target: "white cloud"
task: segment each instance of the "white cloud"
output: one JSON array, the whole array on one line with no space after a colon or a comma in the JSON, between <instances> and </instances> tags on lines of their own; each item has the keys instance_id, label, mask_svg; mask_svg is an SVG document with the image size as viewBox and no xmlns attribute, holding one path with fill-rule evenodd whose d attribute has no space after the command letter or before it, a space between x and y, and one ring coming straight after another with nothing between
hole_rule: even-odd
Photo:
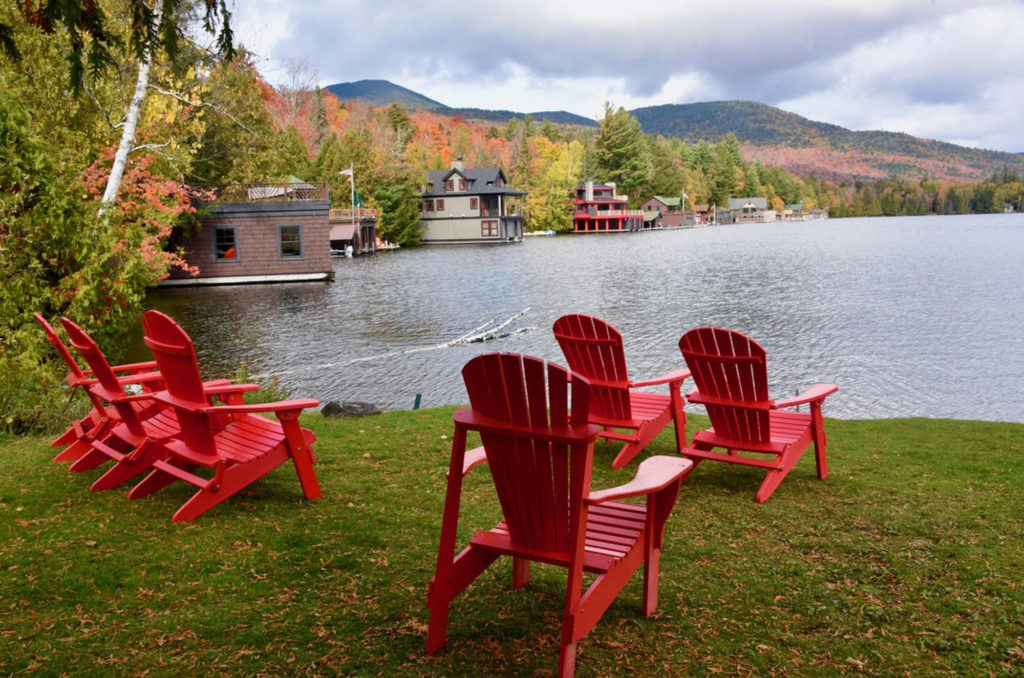
<instances>
[{"instance_id":1,"label":"white cloud","mask_svg":"<svg viewBox=\"0 0 1024 678\"><path fill-rule=\"evenodd\" d=\"M839 58L810 66L819 81L824 73L834 74L828 85L779 102L781 107L813 119L826 121L856 129L876 129L907 132L916 136L941 139L966 145L1015 151L1024 150L1024 130L1020 129L1018 112L1024 107L1024 43L1017 37L1024 33L1024 6L1014 3L1005 6L972 8L889 33L862 44Z\"/></svg>"},{"instance_id":2,"label":"white cloud","mask_svg":"<svg viewBox=\"0 0 1024 678\"><path fill-rule=\"evenodd\" d=\"M1024 133L1012 116L1024 103L1018 70L1024 61L1024 7L1019 0L779 0L769 3L746 0L697 0L670 4L659 0L597 0L583 5L556 0L527 0L499 5L471 0L449 0L443 4L385 0L311 0L297 4L282 0L249 0L235 5L238 40L268 59L260 67L270 82L282 82L286 58L305 56L327 84L373 78L387 79L449 105L521 111L566 110L590 117L601 116L605 100L629 108L658 104L723 99L752 99L791 110L811 118L858 129L887 128L925 136L1024 151Z\"/></svg>"}]
</instances>

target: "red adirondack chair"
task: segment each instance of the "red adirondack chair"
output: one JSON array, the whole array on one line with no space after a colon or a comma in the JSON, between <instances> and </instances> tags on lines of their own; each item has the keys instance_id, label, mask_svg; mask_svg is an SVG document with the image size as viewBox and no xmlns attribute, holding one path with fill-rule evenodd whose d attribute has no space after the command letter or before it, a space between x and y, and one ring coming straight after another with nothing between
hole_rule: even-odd
<instances>
[{"instance_id":1,"label":"red adirondack chair","mask_svg":"<svg viewBox=\"0 0 1024 678\"><path fill-rule=\"evenodd\" d=\"M796 397L776 401L769 398L765 350L756 342L738 332L719 328L703 327L689 331L680 338L679 347L696 383L696 390L687 395L688 401L705 406L713 428L697 432L683 454L697 462L708 459L769 469L768 473L756 495L756 501L760 503L768 499L811 443L815 446L818 477L823 479L827 476L826 443L822 407L825 398L839 389L834 384L817 384ZM810 406L810 412L790 412L781 410L805 404ZM724 448L726 453L712 452L713 448Z\"/></svg>"},{"instance_id":2,"label":"red adirondack chair","mask_svg":"<svg viewBox=\"0 0 1024 678\"><path fill-rule=\"evenodd\" d=\"M588 378L591 388L590 422L602 427L600 435L606 439L625 442L624 446L613 461L613 468L621 468L633 459L670 421L674 422L677 450L686 446L684 402L680 386L690 375L689 370L677 370L653 379L633 380L628 377L621 333L603 320L583 314L563 315L554 322L553 331L571 370ZM663 384L668 384L669 394L640 391L636 389Z\"/></svg>"},{"instance_id":3,"label":"red adirondack chair","mask_svg":"<svg viewBox=\"0 0 1024 678\"><path fill-rule=\"evenodd\" d=\"M513 586L518 589L528 582L530 561L561 565L568 571L558 675L573 675L577 642L590 631L641 563L644 567L642 615L649 616L657 605L658 564L665 523L675 502L680 484L693 465L682 457L654 456L642 461L633 480L618 487L592 493L590 485L594 443L600 427L587 423L593 390L585 378L539 359L512 354L486 354L470 360L462 371L472 408L459 409L454 416L455 428L437 565L427 594L430 617L426 650L432 654L444 645L450 606L454 598L501 555L513 556ZM477 532L457 558L455 551L463 476L485 460L489 465L504 518L491 530ZM479 431L483 446L466 451L467 432ZM615 501L632 496L647 496L646 505ZM599 575L583 593L584 570Z\"/></svg>"},{"instance_id":4,"label":"red adirondack chair","mask_svg":"<svg viewBox=\"0 0 1024 678\"><path fill-rule=\"evenodd\" d=\"M63 433L50 444L51 447L66 447L54 458L55 462L73 462L90 451L92 441L101 439L108 434L112 423L116 418L116 413L109 410L100 399L86 388L90 383L96 383L91 370L82 369L50 323L40 313L33 313L34 317L43 328L46 339L56 350L69 369L66 380L72 389L81 388L94 406L87 416L75 422ZM125 384L130 383L150 386L161 383L154 361L111 366L119 382Z\"/></svg>"},{"instance_id":5,"label":"red adirondack chair","mask_svg":"<svg viewBox=\"0 0 1024 678\"><path fill-rule=\"evenodd\" d=\"M313 500L322 495L313 467L314 460L311 445L315 438L312 432L299 426L298 419L303 409L318 406L318 401L309 398L250 405L210 405L207 401L191 339L181 327L165 314L150 309L144 316L145 343L152 351L165 381L165 390L154 395L155 399L174 409L181 433L163 444L169 456L154 463L152 471L128 495L132 499L148 496L178 479L194 485L199 489L172 517L175 522L192 520L265 475L289 459L293 461L306 498ZM202 468L213 470L209 478L194 472ZM253 414L274 412L277 421Z\"/></svg>"},{"instance_id":6,"label":"red adirondack chair","mask_svg":"<svg viewBox=\"0 0 1024 678\"><path fill-rule=\"evenodd\" d=\"M89 450L73 463L69 470L75 472L89 470L109 460L115 460L115 465L94 482L91 489L96 490L110 489L150 469L156 460L165 457L166 451L160 443L179 434L178 422L172 409L154 398L153 391L130 395L124 391L124 381L119 379L94 340L75 323L63 317L61 323L68 335L71 345L87 363L94 378L85 383L89 396L110 404L107 411L110 415L109 425L103 436L95 436L88 444ZM259 389L255 384L232 384L227 380L217 380L204 384L204 395L209 402L218 397L229 403L242 404L244 392ZM144 374L148 382L163 386L163 377L159 371Z\"/></svg>"}]
</instances>

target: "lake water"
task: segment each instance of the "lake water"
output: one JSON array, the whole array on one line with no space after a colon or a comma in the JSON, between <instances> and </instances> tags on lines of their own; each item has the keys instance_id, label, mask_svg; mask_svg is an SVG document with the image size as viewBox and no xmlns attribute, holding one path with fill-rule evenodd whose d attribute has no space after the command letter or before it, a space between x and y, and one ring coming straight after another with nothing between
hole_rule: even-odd
<instances>
[{"instance_id":1,"label":"lake water","mask_svg":"<svg viewBox=\"0 0 1024 678\"><path fill-rule=\"evenodd\" d=\"M767 349L773 397L786 397L817 382L835 382L841 389L826 402L825 416L860 419L917 416L1024 422L1024 214L849 219L714 227L629 234L530 238L518 245L427 247L335 261L335 282L158 290L148 296L147 305L170 313L192 335L205 377L229 375L243 361L252 375L276 374L293 395L329 400L373 402L387 409L411 409L419 393L424 407L466 402L459 371L467 360L481 352L512 351L562 361L550 327L559 315L577 311L603 317L623 332L631 377L650 377L684 366L676 344L683 331L710 324L738 330L759 341ZM462 346L443 346L487 323L499 324L520 312L508 337Z\"/></svg>"}]
</instances>

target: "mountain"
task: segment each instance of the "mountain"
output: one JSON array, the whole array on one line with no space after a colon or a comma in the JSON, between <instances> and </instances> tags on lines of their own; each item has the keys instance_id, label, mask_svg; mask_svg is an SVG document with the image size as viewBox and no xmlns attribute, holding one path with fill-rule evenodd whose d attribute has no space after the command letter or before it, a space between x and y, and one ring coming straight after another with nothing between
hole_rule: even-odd
<instances>
[{"instance_id":1,"label":"mountain","mask_svg":"<svg viewBox=\"0 0 1024 678\"><path fill-rule=\"evenodd\" d=\"M705 140L711 143L718 142L731 132L739 139L747 159L759 158L764 164L780 165L799 175L813 174L819 178L836 181L885 179L895 175L904 179L933 179L960 181L985 179L1005 167L1024 172L1024 158L1019 154L977 149L944 142L919 138L903 133L879 131L852 131L836 125L812 121L795 114L760 103L748 101L721 101L687 104L672 104L641 108L631 111L647 134L679 138L689 143Z\"/></svg>"},{"instance_id":2,"label":"mountain","mask_svg":"<svg viewBox=\"0 0 1024 678\"><path fill-rule=\"evenodd\" d=\"M392 103L397 103L408 110L425 109L431 111L446 111L449 107L418 93L385 80L362 80L357 82L332 84L322 88L334 94L341 101L358 100L363 101L378 107L386 107Z\"/></svg>"},{"instance_id":3,"label":"mountain","mask_svg":"<svg viewBox=\"0 0 1024 678\"><path fill-rule=\"evenodd\" d=\"M984 150L915 137L904 133L877 131L852 131L833 124L813 121L793 113L760 103L748 101L719 101L685 104L670 104L639 108L631 111L647 134L678 138L688 143L704 140L715 144L731 132L739 139L744 156L749 161L757 159L766 165L778 165L800 176L813 175L819 179L833 181L871 181L896 177L906 180L978 181L1007 168L1024 175L1024 154ZM361 100L382 108L394 102L409 110L424 109L440 114L499 124L527 114L509 111L472 108L452 108L387 80L364 80L356 82L335 84L325 87L342 101ZM534 119L559 124L596 127L594 120L563 111L529 113Z\"/></svg>"},{"instance_id":4,"label":"mountain","mask_svg":"<svg viewBox=\"0 0 1024 678\"><path fill-rule=\"evenodd\" d=\"M522 117L527 114L503 110L490 110L475 108L453 108L386 80L362 80L357 82L332 84L322 88L334 94L340 101L360 100L378 107L386 107L392 103L397 103L407 110L424 109L435 113L494 123L503 123L513 118ZM594 120L564 111L547 111L528 114L536 120L547 121L559 124L593 126L597 124Z\"/></svg>"}]
</instances>

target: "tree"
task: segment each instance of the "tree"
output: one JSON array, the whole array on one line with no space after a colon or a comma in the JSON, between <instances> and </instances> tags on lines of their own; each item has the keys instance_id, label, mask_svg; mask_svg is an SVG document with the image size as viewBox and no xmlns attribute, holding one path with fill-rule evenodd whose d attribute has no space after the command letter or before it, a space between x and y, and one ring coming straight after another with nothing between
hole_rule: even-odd
<instances>
[{"instance_id":1,"label":"tree","mask_svg":"<svg viewBox=\"0 0 1024 678\"><path fill-rule=\"evenodd\" d=\"M600 170L599 179L606 182L614 182L619 190L629 197L634 204L639 203L639 191L651 170L651 163L647 147L639 121L631 114L623 108L614 109L611 103L605 103L605 117L600 122L600 129L595 141L595 157Z\"/></svg>"},{"instance_id":2,"label":"tree","mask_svg":"<svg viewBox=\"0 0 1024 678\"><path fill-rule=\"evenodd\" d=\"M121 124L121 137L99 208L101 216L112 207L117 197L129 155L132 151L139 119L147 92L153 59L161 50L172 60L177 56L184 26L190 23L190 3L179 0L154 0L152 7L141 0L129 3L128 51L137 61L137 72L135 89ZM67 32L70 45L67 57L70 65L69 78L76 92L81 91L83 80L83 55L89 63L91 75L96 78L115 62L111 48L125 46L115 27L121 25L120 16L109 20L99 2L80 3L73 0L42 0L37 7L28 2L23 5L24 19L50 34L62 26ZM219 42L229 58L233 53L232 35L225 0L204 0L206 11L202 24L208 32L216 34ZM219 17L223 20L218 29L213 22Z\"/></svg>"},{"instance_id":3,"label":"tree","mask_svg":"<svg viewBox=\"0 0 1024 678\"><path fill-rule=\"evenodd\" d=\"M60 29L67 33L69 46L66 56L69 65L68 78L75 92L80 94L87 70L92 78L97 78L116 62L115 52L125 48L125 40L118 31L123 21L109 18L100 2L72 0L41 0L38 4L26 1L19 7L24 21L52 35ZM145 60L157 49L162 49L172 58L176 56L183 33L182 24L178 22L180 12L189 8L194 0L159 0L151 8L141 0L129 2L127 48L139 61ZM207 32L216 36L218 49L230 59L234 49L230 19L225 0L199 0L206 10L200 23ZM21 58L11 24L0 22L0 48L16 61Z\"/></svg>"},{"instance_id":4,"label":"tree","mask_svg":"<svg viewBox=\"0 0 1024 678\"><path fill-rule=\"evenodd\" d=\"M572 204L571 191L579 181L584 151L581 143L577 141L566 143L554 143L543 136L534 138L538 162L534 172L534 180L526 202L525 216L527 228L532 231L541 230L567 231L572 229Z\"/></svg>"},{"instance_id":5,"label":"tree","mask_svg":"<svg viewBox=\"0 0 1024 678\"><path fill-rule=\"evenodd\" d=\"M649 176L642 189L643 196L650 197L656 195L674 197L682 196L685 178L676 155L672 151L666 139L646 136L648 152L651 159L651 170Z\"/></svg>"},{"instance_id":6,"label":"tree","mask_svg":"<svg viewBox=\"0 0 1024 678\"><path fill-rule=\"evenodd\" d=\"M201 134L191 141L197 147L191 167L184 178L191 183L208 186L231 183L253 183L269 179L267 168L273 136L272 124L262 98L263 83L251 62L248 54L243 54L232 61L211 64L205 79L202 104L196 114L201 124Z\"/></svg>"}]
</instances>

